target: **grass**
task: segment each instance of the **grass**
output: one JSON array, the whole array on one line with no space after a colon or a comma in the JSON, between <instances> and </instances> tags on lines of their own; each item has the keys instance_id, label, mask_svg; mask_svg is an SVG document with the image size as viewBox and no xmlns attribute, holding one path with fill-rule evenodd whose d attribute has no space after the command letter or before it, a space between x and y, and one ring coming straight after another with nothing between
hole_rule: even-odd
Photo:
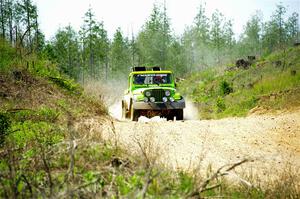
<instances>
[{"instance_id":1,"label":"grass","mask_svg":"<svg viewBox=\"0 0 300 199\"><path fill-rule=\"evenodd\" d=\"M8 43L1 38L0 39L0 72L1 72L9 69L11 65L14 61L15 53L15 49L11 47Z\"/></svg>"},{"instance_id":2,"label":"grass","mask_svg":"<svg viewBox=\"0 0 300 199\"><path fill-rule=\"evenodd\" d=\"M250 110L256 107L262 107L269 110L288 109L294 107L300 106L299 100L297 100L299 96L298 92L300 88L300 61L299 57L300 51L300 47L295 47L276 52L268 56L263 58L255 63L247 70L240 69L228 71L222 71L211 68L194 74L178 85L182 93L193 100L199 107L200 117L206 119L217 118L221 118L233 116L246 116Z\"/></svg>"}]
</instances>

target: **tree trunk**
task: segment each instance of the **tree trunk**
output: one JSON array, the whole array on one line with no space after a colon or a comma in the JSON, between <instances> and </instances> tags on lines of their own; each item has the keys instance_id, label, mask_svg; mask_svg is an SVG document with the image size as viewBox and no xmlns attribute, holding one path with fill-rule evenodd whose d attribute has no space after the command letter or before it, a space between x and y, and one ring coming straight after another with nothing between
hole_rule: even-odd
<instances>
[{"instance_id":1,"label":"tree trunk","mask_svg":"<svg viewBox=\"0 0 300 199\"><path fill-rule=\"evenodd\" d=\"M67 73L69 76L73 76L71 74L71 63L72 65L71 60L71 49L70 44L71 46L70 41L69 39L68 44L68 64Z\"/></svg>"},{"instance_id":2,"label":"tree trunk","mask_svg":"<svg viewBox=\"0 0 300 199\"><path fill-rule=\"evenodd\" d=\"M38 16L36 12L35 17L35 24L36 28L35 26L36 30L36 34L35 32L36 36L36 50L38 51L40 46L39 45L39 41L40 43L39 39L39 35L38 20Z\"/></svg>"},{"instance_id":3,"label":"tree trunk","mask_svg":"<svg viewBox=\"0 0 300 199\"><path fill-rule=\"evenodd\" d=\"M10 42L13 46L13 14L12 9L13 11L12 6L13 6L12 1L9 1L9 30L10 38Z\"/></svg>"},{"instance_id":4,"label":"tree trunk","mask_svg":"<svg viewBox=\"0 0 300 199\"><path fill-rule=\"evenodd\" d=\"M30 51L31 53L32 51L32 47L31 34L31 30L30 15L30 0L24 0L24 4L26 11L26 20L28 32L28 43Z\"/></svg>"},{"instance_id":5,"label":"tree trunk","mask_svg":"<svg viewBox=\"0 0 300 199\"><path fill-rule=\"evenodd\" d=\"M6 33L5 28L5 17L4 10L5 12L4 5L5 7L4 2L4 0L0 0L0 4L1 18L1 26L2 32L2 36L5 40L5 31Z\"/></svg>"}]
</instances>

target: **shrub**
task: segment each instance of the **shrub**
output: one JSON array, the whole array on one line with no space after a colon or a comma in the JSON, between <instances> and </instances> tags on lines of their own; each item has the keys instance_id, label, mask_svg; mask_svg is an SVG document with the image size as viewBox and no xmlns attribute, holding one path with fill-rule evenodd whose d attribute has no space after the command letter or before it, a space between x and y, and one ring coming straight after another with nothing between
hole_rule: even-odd
<instances>
[{"instance_id":1,"label":"shrub","mask_svg":"<svg viewBox=\"0 0 300 199\"><path fill-rule=\"evenodd\" d=\"M24 122L28 120L30 120L36 122L44 121L47 122L55 122L59 115L59 114L60 113L55 110L48 107L42 107L36 110L21 110L15 113L11 116L12 118L13 119L20 122Z\"/></svg>"},{"instance_id":2,"label":"shrub","mask_svg":"<svg viewBox=\"0 0 300 199\"><path fill-rule=\"evenodd\" d=\"M51 81L61 88L66 90L70 92L75 94L79 94L79 96L82 92L82 90L80 86L78 86L80 85L74 82L74 81L58 77L49 77L50 82Z\"/></svg>"},{"instance_id":3,"label":"shrub","mask_svg":"<svg viewBox=\"0 0 300 199\"><path fill-rule=\"evenodd\" d=\"M9 68L13 60L12 58L15 57L15 52L13 48L5 41L4 41L0 38L0 70L1 71L5 70Z\"/></svg>"},{"instance_id":4,"label":"shrub","mask_svg":"<svg viewBox=\"0 0 300 199\"><path fill-rule=\"evenodd\" d=\"M224 96L229 94L233 92L233 89L227 81L223 80L220 84L220 91L223 96L224 94Z\"/></svg>"},{"instance_id":5,"label":"shrub","mask_svg":"<svg viewBox=\"0 0 300 199\"><path fill-rule=\"evenodd\" d=\"M10 119L9 118L6 113L1 113L0 111L0 146L4 143L6 135L8 134L11 123Z\"/></svg>"},{"instance_id":6,"label":"shrub","mask_svg":"<svg viewBox=\"0 0 300 199\"><path fill-rule=\"evenodd\" d=\"M216 101L217 111L220 112L224 111L226 108L226 107L225 103L224 98L223 98L219 96L218 97Z\"/></svg>"}]
</instances>

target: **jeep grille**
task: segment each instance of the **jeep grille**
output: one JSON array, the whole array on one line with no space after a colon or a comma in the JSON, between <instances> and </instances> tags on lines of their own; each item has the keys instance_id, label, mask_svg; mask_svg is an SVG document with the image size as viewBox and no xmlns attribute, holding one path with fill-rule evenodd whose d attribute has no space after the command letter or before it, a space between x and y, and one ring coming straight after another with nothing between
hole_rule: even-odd
<instances>
[{"instance_id":1,"label":"jeep grille","mask_svg":"<svg viewBox=\"0 0 300 199\"><path fill-rule=\"evenodd\" d=\"M165 95L165 91L162 89L152 89L154 90L150 90L151 94L151 97L154 97L156 102L160 102L164 101L162 99Z\"/></svg>"}]
</instances>

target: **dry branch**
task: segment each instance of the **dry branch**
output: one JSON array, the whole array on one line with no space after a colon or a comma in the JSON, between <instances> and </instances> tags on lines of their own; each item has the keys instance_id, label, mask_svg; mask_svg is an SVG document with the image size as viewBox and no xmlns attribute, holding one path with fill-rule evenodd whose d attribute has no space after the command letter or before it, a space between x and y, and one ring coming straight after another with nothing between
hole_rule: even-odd
<instances>
[{"instance_id":1,"label":"dry branch","mask_svg":"<svg viewBox=\"0 0 300 199\"><path fill-rule=\"evenodd\" d=\"M221 186L221 184L216 184L209 187L208 186L211 182L219 177L221 177L229 174L228 172L245 163L250 161L249 159L245 159L243 160L233 164L225 165L221 167L214 173L209 177L200 185L198 189L189 194L188 193L188 197L197 197L201 198L200 196L203 192L217 188ZM226 169L224 168L229 167Z\"/></svg>"}]
</instances>

